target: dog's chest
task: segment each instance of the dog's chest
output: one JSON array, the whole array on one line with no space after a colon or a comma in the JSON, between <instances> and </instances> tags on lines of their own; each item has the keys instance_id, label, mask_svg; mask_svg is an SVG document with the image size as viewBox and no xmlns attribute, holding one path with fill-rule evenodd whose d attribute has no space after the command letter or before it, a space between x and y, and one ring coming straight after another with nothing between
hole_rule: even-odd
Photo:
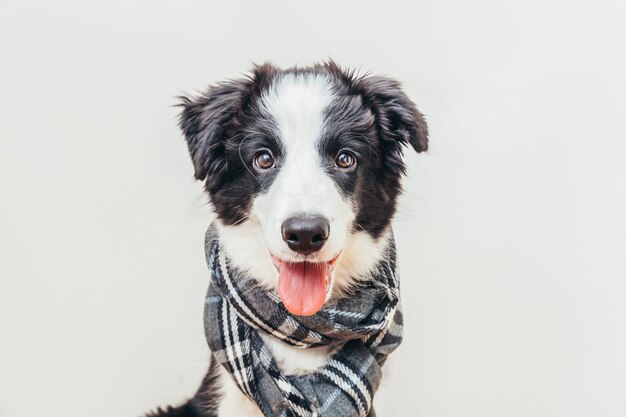
<instances>
[{"instance_id":1,"label":"dog's chest","mask_svg":"<svg viewBox=\"0 0 626 417\"><path fill-rule=\"evenodd\" d=\"M311 372L325 364L330 356L337 348L333 346L324 346L306 349L294 347L278 340L266 334L262 333L260 335L264 342L271 350L278 365L285 374L292 375L299 375Z\"/></svg>"},{"instance_id":2,"label":"dog's chest","mask_svg":"<svg viewBox=\"0 0 626 417\"><path fill-rule=\"evenodd\" d=\"M293 347L275 339L265 334L261 333L261 337L270 350L277 364L284 373L290 375L298 375L311 372L324 365L337 348L333 346L325 346L314 348L305 349ZM241 392L226 370L221 368L220 374L221 398L218 410L218 417L264 417L258 407L245 396Z\"/></svg>"}]
</instances>

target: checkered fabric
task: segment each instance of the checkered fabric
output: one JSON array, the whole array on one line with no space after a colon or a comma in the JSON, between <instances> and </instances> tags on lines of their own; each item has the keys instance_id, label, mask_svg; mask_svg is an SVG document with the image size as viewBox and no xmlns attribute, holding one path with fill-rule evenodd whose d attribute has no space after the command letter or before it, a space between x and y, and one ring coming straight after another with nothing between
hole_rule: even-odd
<instances>
[{"instance_id":1,"label":"checkered fabric","mask_svg":"<svg viewBox=\"0 0 626 417\"><path fill-rule=\"evenodd\" d=\"M373 274L352 294L308 317L292 315L285 309L276 293L261 288L254 279L232 267L220 246L213 226L207 232L205 244L208 265L212 276L206 300L204 320L206 338L214 356L229 373L242 392L257 404L266 417L373 417L372 399L381 379L381 368L388 354L397 348L402 339L402 316L399 299L399 290L396 268L395 246L391 239L385 255ZM263 332L290 345L302 348L330 345L338 347L325 366L309 374L295 376L282 373L258 332Z\"/></svg>"}]
</instances>

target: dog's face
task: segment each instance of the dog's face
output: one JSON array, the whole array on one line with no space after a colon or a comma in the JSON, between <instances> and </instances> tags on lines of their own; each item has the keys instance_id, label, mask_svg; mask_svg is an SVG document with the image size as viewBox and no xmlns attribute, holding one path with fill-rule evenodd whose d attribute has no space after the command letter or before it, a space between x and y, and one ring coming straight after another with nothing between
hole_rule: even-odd
<instances>
[{"instance_id":1,"label":"dog's face","mask_svg":"<svg viewBox=\"0 0 626 417\"><path fill-rule=\"evenodd\" d=\"M422 115L393 80L382 77L357 77L331 63L303 69L280 70L268 64L257 67L249 78L217 84L201 97L184 99L181 126L188 143L197 179L203 180L217 215L221 242L235 266L248 272L266 286L276 288L285 306L294 314L309 315L318 311L335 289L342 290L368 271L379 259L385 244L404 172L403 147L410 144L418 153L427 149L427 127Z\"/></svg>"}]
</instances>

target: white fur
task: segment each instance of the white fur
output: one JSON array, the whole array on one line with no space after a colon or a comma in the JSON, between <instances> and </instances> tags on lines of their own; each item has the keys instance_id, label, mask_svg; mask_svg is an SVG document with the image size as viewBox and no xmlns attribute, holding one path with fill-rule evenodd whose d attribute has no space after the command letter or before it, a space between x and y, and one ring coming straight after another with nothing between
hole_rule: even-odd
<instances>
[{"instance_id":1,"label":"white fur","mask_svg":"<svg viewBox=\"0 0 626 417\"><path fill-rule=\"evenodd\" d=\"M289 375L295 375L308 373L324 365L330 355L334 352L335 348L327 346L307 349L297 348L286 344L261 332L260 334L262 338L271 351L276 363L283 372ZM239 389L228 372L224 368L220 367L220 380L219 382L221 397L218 409L219 417L262 417L262 414L256 405L247 398Z\"/></svg>"},{"instance_id":2,"label":"white fur","mask_svg":"<svg viewBox=\"0 0 626 417\"><path fill-rule=\"evenodd\" d=\"M366 232L354 232L351 228L355 215L353 205L342 196L335 183L322 168L317 145L324 128L323 112L334 97L327 79L319 75L291 75L284 76L263 98L264 110L274 118L286 157L281 163L280 170L268 192L255 198L249 219L234 226L226 226L218 221L217 225L222 247L235 267L249 272L269 290L276 290L278 274L273 264L270 253L284 260L298 261L303 259L288 248L281 235L281 226L284 220L296 214L324 216L330 223L329 238L321 250L308 259L312 261L329 261L340 253L332 278L329 298L345 293L358 278L365 276L381 258L389 233L375 240ZM267 335L261 334L282 371L288 374L299 374L311 372L324 365L334 349L330 347L304 349L293 347ZM222 393L218 412L220 417L262 417L260 410L242 394L225 370L220 370L220 382Z\"/></svg>"},{"instance_id":3,"label":"white fur","mask_svg":"<svg viewBox=\"0 0 626 417\"><path fill-rule=\"evenodd\" d=\"M226 370L220 365L218 386L220 387L219 392L221 396L218 408L218 417L263 417L262 413L256 404L249 400L239 389Z\"/></svg>"},{"instance_id":4,"label":"white fur","mask_svg":"<svg viewBox=\"0 0 626 417\"><path fill-rule=\"evenodd\" d=\"M288 375L295 375L308 373L324 365L330 355L334 352L335 348L327 346L307 349L298 348L288 345L273 338L261 332L261 336L266 344L270 349L280 369ZM250 401L239 389L226 370L220 367L220 376L221 398L218 412L220 417L262 417L262 414L255 404Z\"/></svg>"}]
</instances>

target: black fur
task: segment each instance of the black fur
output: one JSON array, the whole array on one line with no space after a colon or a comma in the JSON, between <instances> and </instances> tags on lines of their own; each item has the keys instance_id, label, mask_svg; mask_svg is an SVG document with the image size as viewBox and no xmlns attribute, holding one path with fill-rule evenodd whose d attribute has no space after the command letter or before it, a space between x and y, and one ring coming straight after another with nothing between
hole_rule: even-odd
<instances>
[{"instance_id":1,"label":"black fur","mask_svg":"<svg viewBox=\"0 0 626 417\"><path fill-rule=\"evenodd\" d=\"M200 412L196 410L190 402L178 407L168 407L165 409L158 408L155 412L148 413L145 417L201 417L202 415Z\"/></svg>"}]
</instances>

